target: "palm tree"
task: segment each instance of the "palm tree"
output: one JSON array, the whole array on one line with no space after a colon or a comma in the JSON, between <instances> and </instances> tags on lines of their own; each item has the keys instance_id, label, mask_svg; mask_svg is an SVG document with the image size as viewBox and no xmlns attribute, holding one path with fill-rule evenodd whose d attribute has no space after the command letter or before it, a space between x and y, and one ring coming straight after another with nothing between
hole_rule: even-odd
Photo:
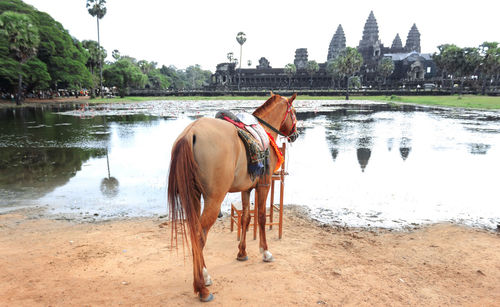
<instances>
[{"instance_id":1,"label":"palm tree","mask_svg":"<svg viewBox=\"0 0 500 307\"><path fill-rule=\"evenodd\" d=\"M284 68L284 72L288 77L288 89L290 88L291 80L291 78L296 74L297 68L296 70L296 65L292 63L288 63Z\"/></svg>"},{"instance_id":2,"label":"palm tree","mask_svg":"<svg viewBox=\"0 0 500 307\"><path fill-rule=\"evenodd\" d=\"M234 57L234 56L233 52L228 52L227 54L227 58L229 61L229 63L233 63Z\"/></svg>"},{"instance_id":3,"label":"palm tree","mask_svg":"<svg viewBox=\"0 0 500 307\"><path fill-rule=\"evenodd\" d=\"M112 51L112 57L116 60L120 59L120 51L117 49L116 49Z\"/></svg>"},{"instance_id":4,"label":"palm tree","mask_svg":"<svg viewBox=\"0 0 500 307\"><path fill-rule=\"evenodd\" d=\"M378 72L383 78L383 84L386 84L387 78L387 77L393 73L394 69L394 63L391 58L385 57L378 63L378 67L377 68Z\"/></svg>"},{"instance_id":5,"label":"palm tree","mask_svg":"<svg viewBox=\"0 0 500 307\"><path fill-rule=\"evenodd\" d=\"M335 88L335 78L340 75L339 74L338 67L336 66L336 62L333 60L329 60L327 63L326 70L328 74L332 79L332 87Z\"/></svg>"},{"instance_id":6,"label":"palm tree","mask_svg":"<svg viewBox=\"0 0 500 307\"><path fill-rule=\"evenodd\" d=\"M310 86L312 89L312 84L313 80L312 78L315 73L319 70L319 66L317 62L313 60L312 61L308 61L306 65L306 70L307 72L310 76Z\"/></svg>"},{"instance_id":7,"label":"palm tree","mask_svg":"<svg viewBox=\"0 0 500 307\"><path fill-rule=\"evenodd\" d=\"M498 42L485 42L480 45L480 53L482 57L480 68L481 75L482 81L482 95L486 95L486 84L487 78L490 83L494 76L496 72L500 71L500 48Z\"/></svg>"},{"instance_id":8,"label":"palm tree","mask_svg":"<svg viewBox=\"0 0 500 307\"><path fill-rule=\"evenodd\" d=\"M23 75L22 68L23 64L27 62L30 58L36 55L40 41L39 33L37 27L32 22L28 15L18 13L11 11L7 11L0 15L0 35L4 36L7 40L10 53L15 60L19 62L18 79L18 93L16 99L16 104L20 105L22 100L22 79Z\"/></svg>"},{"instance_id":9,"label":"palm tree","mask_svg":"<svg viewBox=\"0 0 500 307\"><path fill-rule=\"evenodd\" d=\"M246 34L243 32L238 32L237 36L236 37L237 42L240 44L240 50L239 69L239 75L238 86L238 90L240 90L241 74L242 53L242 47L243 45L246 41Z\"/></svg>"},{"instance_id":10,"label":"palm tree","mask_svg":"<svg viewBox=\"0 0 500 307\"><path fill-rule=\"evenodd\" d=\"M86 6L90 15L97 18L97 22L98 44L98 49L100 49L100 41L99 20L102 19L105 15L107 11L107 10L105 6L106 2L106 0L87 0ZM99 59L100 79L100 93L102 99L104 96L102 82L102 58Z\"/></svg>"},{"instance_id":11,"label":"palm tree","mask_svg":"<svg viewBox=\"0 0 500 307\"><path fill-rule=\"evenodd\" d=\"M107 56L107 52L103 48L98 46L98 42L91 40L84 40L81 45L87 50L89 54L89 58L87 62L87 66L91 69L90 70L92 77L92 81L91 98L95 98L96 89L97 77L95 77L96 70L94 69L98 67L101 58L105 58Z\"/></svg>"},{"instance_id":12,"label":"palm tree","mask_svg":"<svg viewBox=\"0 0 500 307\"><path fill-rule=\"evenodd\" d=\"M363 63L363 59L360 53L356 49L351 47L347 47L347 48L343 50L341 54L334 60L334 64L337 68L340 75L346 78L346 100L349 100L349 92L350 80L360 69Z\"/></svg>"},{"instance_id":13,"label":"palm tree","mask_svg":"<svg viewBox=\"0 0 500 307\"><path fill-rule=\"evenodd\" d=\"M454 82L455 77L459 74L459 69L463 62L464 58L463 53L461 48L453 44L446 44L438 46L439 53L435 53L433 57L437 65L441 70L446 72L450 76L451 94L454 94Z\"/></svg>"}]
</instances>

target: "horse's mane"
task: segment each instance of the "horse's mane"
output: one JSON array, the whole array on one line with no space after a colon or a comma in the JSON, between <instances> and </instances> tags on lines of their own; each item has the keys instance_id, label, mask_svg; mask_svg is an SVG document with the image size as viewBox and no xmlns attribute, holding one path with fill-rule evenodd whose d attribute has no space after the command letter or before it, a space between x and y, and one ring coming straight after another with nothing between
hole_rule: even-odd
<instances>
[{"instance_id":1,"label":"horse's mane","mask_svg":"<svg viewBox=\"0 0 500 307\"><path fill-rule=\"evenodd\" d=\"M260 115L264 113L268 113L266 112L274 103L274 102L280 98L281 98L281 96L276 94L272 94L270 98L262 105L256 109L253 113L253 115Z\"/></svg>"}]
</instances>

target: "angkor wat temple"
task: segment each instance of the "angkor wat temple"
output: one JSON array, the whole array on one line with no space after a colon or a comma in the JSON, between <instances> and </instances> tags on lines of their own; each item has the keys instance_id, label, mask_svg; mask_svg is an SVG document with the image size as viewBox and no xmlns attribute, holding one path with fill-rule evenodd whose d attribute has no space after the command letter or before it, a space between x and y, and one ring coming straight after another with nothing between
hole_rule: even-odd
<instances>
[{"instance_id":1,"label":"angkor wat temple","mask_svg":"<svg viewBox=\"0 0 500 307\"><path fill-rule=\"evenodd\" d=\"M299 89L328 89L340 87L342 80L335 81L326 71L327 62L338 56L346 47L346 39L343 28L339 25L329 45L327 58L325 62L319 64L319 70L311 76L306 72L306 65L308 61L308 55L307 48L296 49L294 63L297 69L295 75L287 75L284 68L272 68L269 61L264 57L260 59L258 65L254 68L242 68L240 72L235 63L222 63L218 64L211 80L211 88L221 90L237 90L239 81L241 90L269 89L284 89L288 88ZM436 66L432 59L431 54L421 53L420 40L420 34L415 23L410 29L404 47L400 35L396 34L391 47L385 47L380 40L378 25L372 10L365 24L362 36L357 49L363 58L363 66L359 74L362 85L367 87L380 84L381 78L377 72L378 63L385 57L392 59L394 66L394 72L387 78L389 83L398 86L405 83L423 83L432 78L436 75Z\"/></svg>"}]
</instances>

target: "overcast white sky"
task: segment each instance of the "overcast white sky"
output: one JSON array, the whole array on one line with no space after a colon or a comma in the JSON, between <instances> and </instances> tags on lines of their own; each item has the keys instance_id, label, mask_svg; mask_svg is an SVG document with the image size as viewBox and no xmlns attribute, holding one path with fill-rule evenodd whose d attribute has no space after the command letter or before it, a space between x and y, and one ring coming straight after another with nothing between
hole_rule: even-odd
<instances>
[{"instance_id":1,"label":"overcast white sky","mask_svg":"<svg viewBox=\"0 0 500 307\"><path fill-rule=\"evenodd\" d=\"M250 59L255 67L260 57L267 57L272 67L282 67L288 63L293 63L295 50L299 48L308 48L309 60L315 60L320 63L326 61L329 43L339 24L343 26L348 46L356 47L361 39L363 28L370 11L373 10L378 23L380 39L385 46L390 46L395 35L399 33L404 45L412 24L416 23L421 35L422 52L434 53L436 46L445 43L453 43L459 46L477 46L484 41L500 41L500 0L459 1L455 0L424 0L416 1L394 0L357 0L335 1L309 0L305 1L289 0L255 0L249 1L227 0L172 0L168 1L152 0L107 0L107 14L101 21L101 43L107 51L110 60L112 50L117 49L124 55L168 65L174 65L178 68L185 68L190 65L199 64L205 69L214 71L217 64L226 61L226 54L231 51L239 58L239 45L234 38L239 31L246 32L247 40L243 47L243 68ZM39 10L46 12L68 29L71 35L80 40L90 39L97 40L96 20L87 13L85 0L24 0Z\"/></svg>"}]
</instances>

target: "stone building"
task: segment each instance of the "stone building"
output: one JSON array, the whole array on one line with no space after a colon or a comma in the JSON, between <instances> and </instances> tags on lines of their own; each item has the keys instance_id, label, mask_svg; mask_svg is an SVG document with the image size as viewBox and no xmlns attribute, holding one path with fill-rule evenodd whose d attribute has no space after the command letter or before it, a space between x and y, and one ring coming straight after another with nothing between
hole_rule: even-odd
<instances>
[{"instance_id":1,"label":"stone building","mask_svg":"<svg viewBox=\"0 0 500 307\"><path fill-rule=\"evenodd\" d=\"M327 89L336 83L326 71L327 62L336 58L346 47L346 38L343 27L339 24L329 44L326 62L319 63L320 69L312 78L307 74L305 70L308 59L307 48L298 48L295 52L294 62L298 72L293 76L287 76L283 68L272 68L268 60L263 57L259 60L259 64L254 68L241 69L241 75L234 63L222 63L218 65L216 71L212 76L211 89L236 89L240 78L241 88L250 90L261 89L274 89L291 87L296 89L301 88ZM430 54L422 54L420 44L420 34L415 23L408 33L404 47L398 32L390 47L385 47L379 37L378 23L372 10L365 23L361 40L356 48L363 58L363 65L359 74L363 86L369 86L380 81L377 69L380 61L385 57L392 59L395 67L393 74L387 79L393 82L422 81L432 78L436 75L436 68Z\"/></svg>"},{"instance_id":2,"label":"stone building","mask_svg":"<svg viewBox=\"0 0 500 307\"><path fill-rule=\"evenodd\" d=\"M377 81L377 65L384 56L392 59L395 65L394 73L388 78L391 80L404 80L417 81L432 78L435 74L436 67L433 62L430 54L421 54L420 34L416 25L414 23L408 34L404 48L399 34L397 34L392 43L391 47L385 47L379 39L379 31L377 22L372 10L371 11L364 26L363 35L357 48L363 58L363 66L361 70L362 83L367 84L372 83Z\"/></svg>"}]
</instances>

